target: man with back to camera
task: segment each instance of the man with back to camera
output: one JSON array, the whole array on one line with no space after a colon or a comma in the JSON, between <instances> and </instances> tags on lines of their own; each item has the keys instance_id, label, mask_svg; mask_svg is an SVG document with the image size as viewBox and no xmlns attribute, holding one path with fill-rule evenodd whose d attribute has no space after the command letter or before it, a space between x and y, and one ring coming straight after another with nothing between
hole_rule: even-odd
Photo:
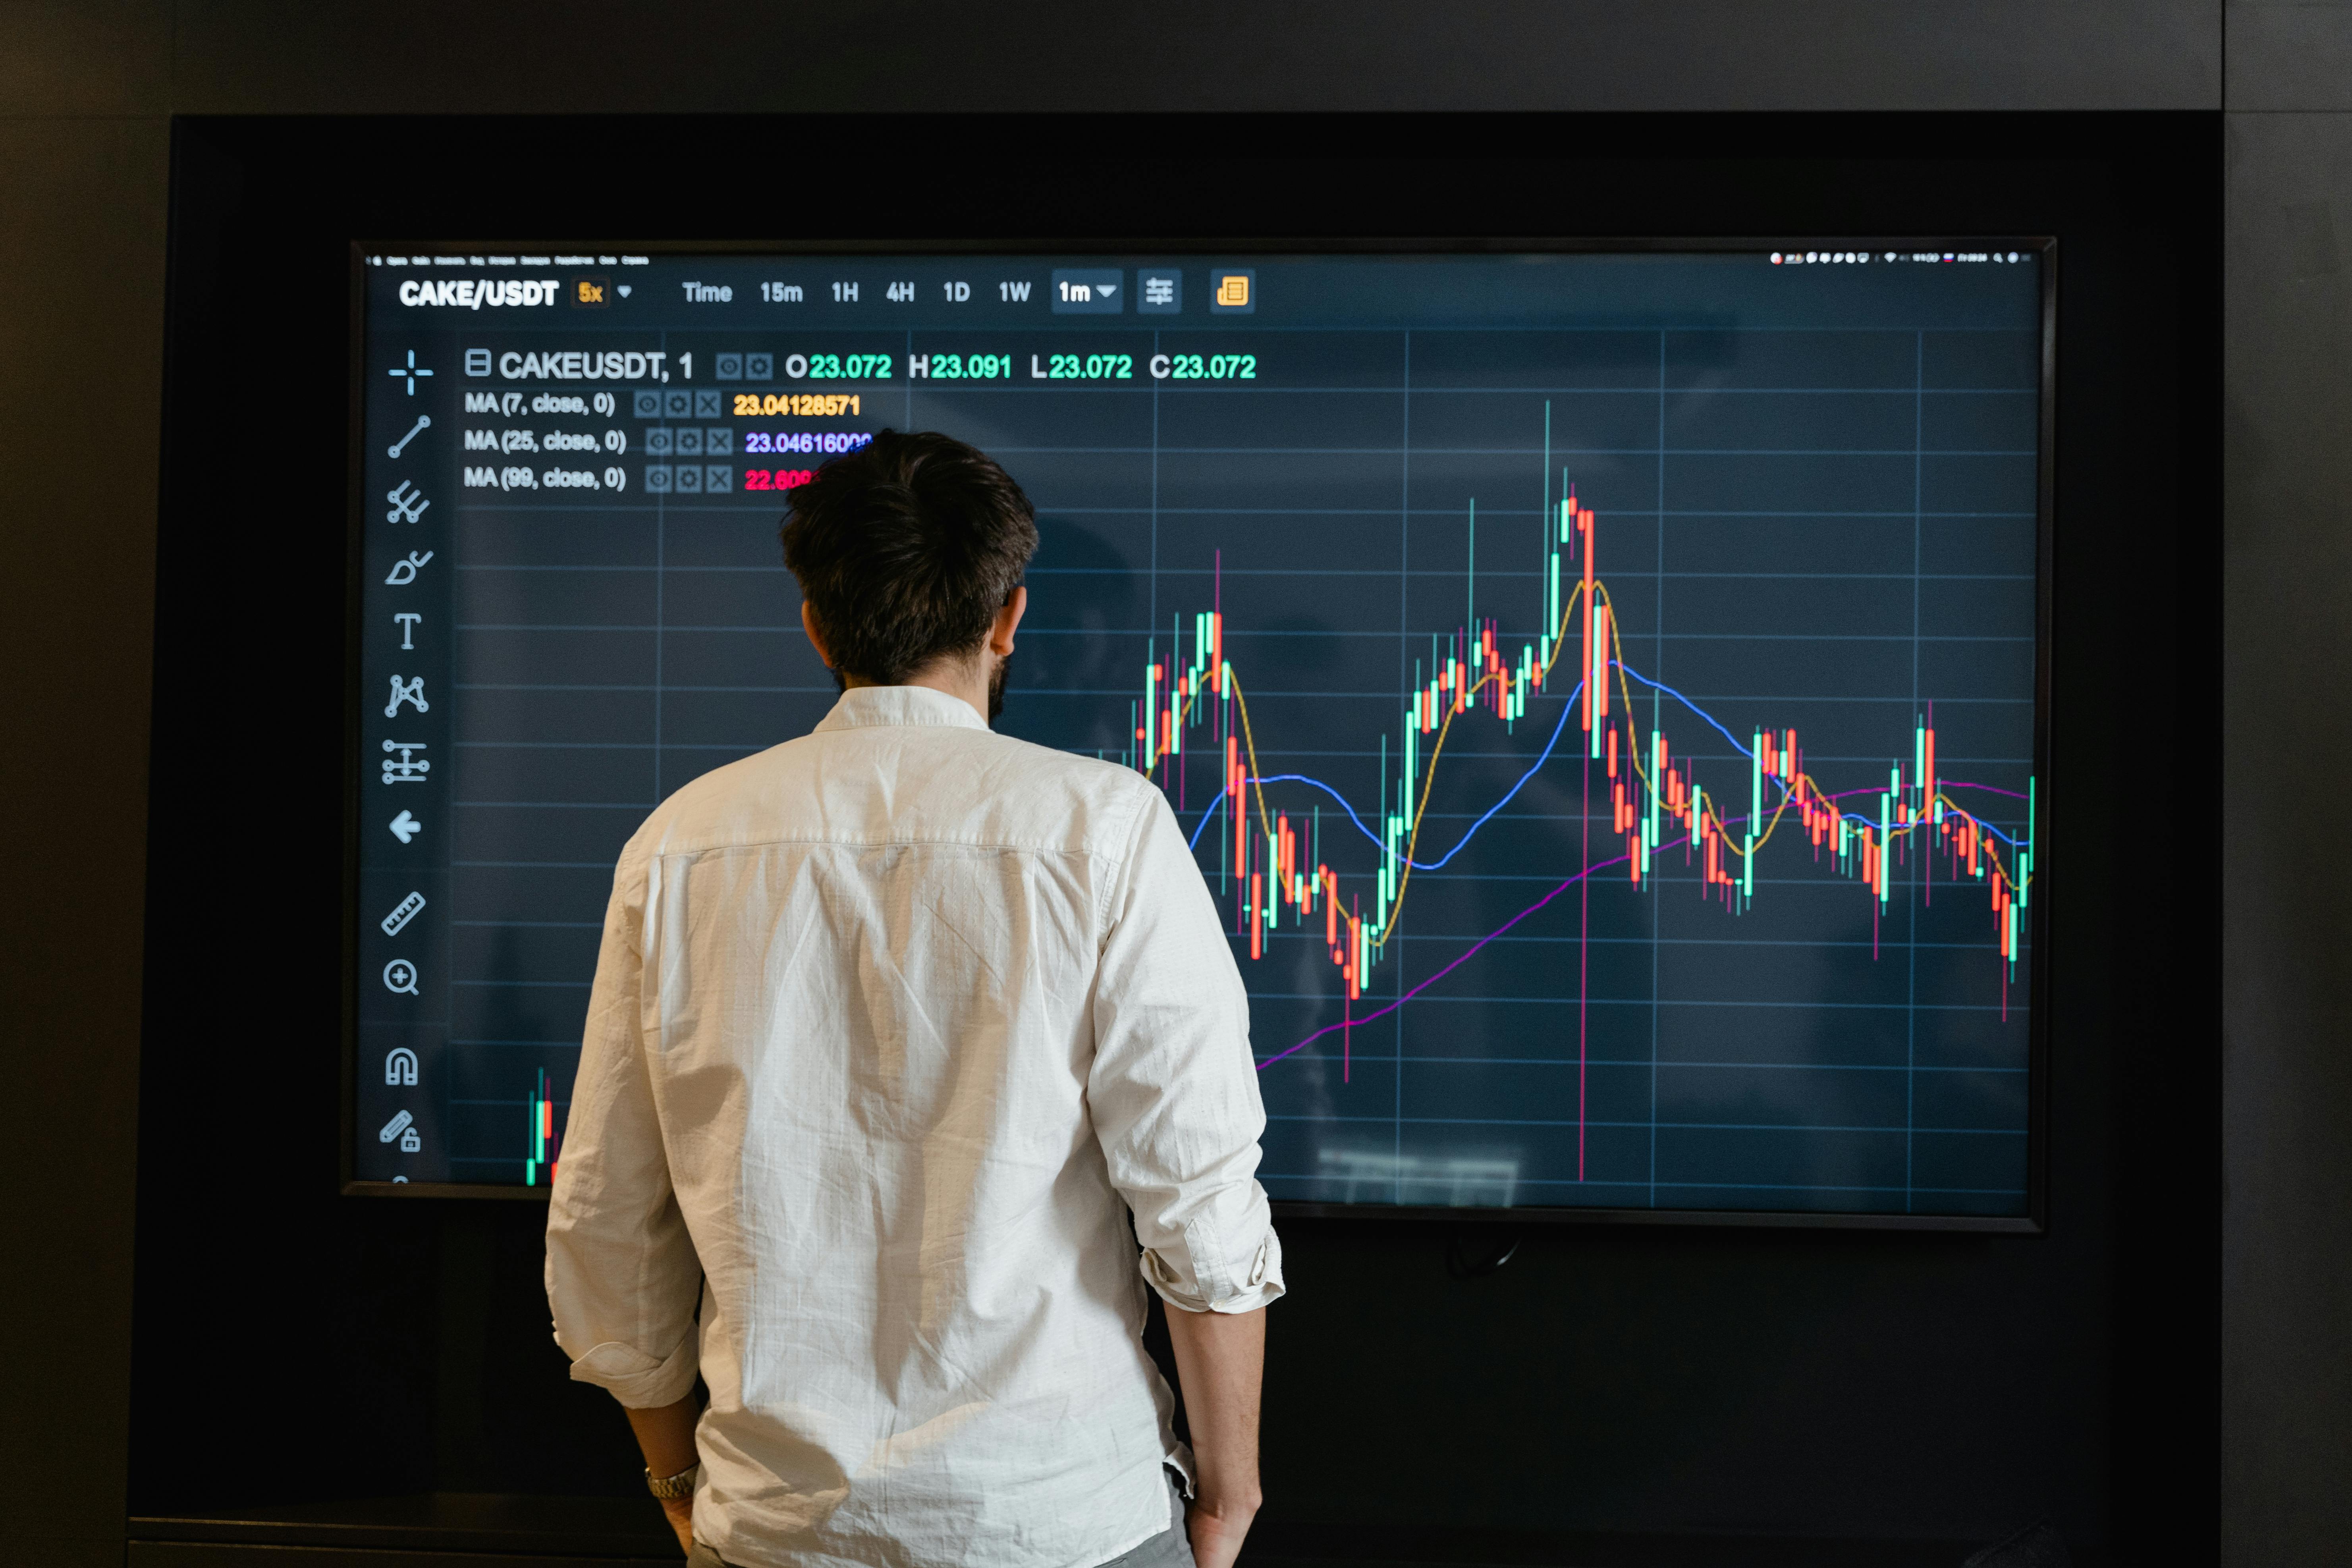
<instances>
[{"instance_id":1,"label":"man with back to camera","mask_svg":"<svg viewBox=\"0 0 2352 1568\"><path fill-rule=\"evenodd\" d=\"M628 842L618 862L549 1220L546 1287L572 1377L606 1386L627 1409L655 1490L695 1564L1010 1568L1229 1568L1259 1504L1255 1437L1265 1305L1284 1293L1279 1247L1255 1173L1265 1120L1247 1041L1247 999L1209 893L1164 798L1143 773L992 734L1037 535L1028 499L988 457L940 435L884 433L792 494L783 555L803 591L803 626L844 693L814 732L709 773L671 795ZM1171 1395L1140 1345L1145 1280L1165 1300L1192 1446L1174 1440Z\"/></svg>"}]
</instances>

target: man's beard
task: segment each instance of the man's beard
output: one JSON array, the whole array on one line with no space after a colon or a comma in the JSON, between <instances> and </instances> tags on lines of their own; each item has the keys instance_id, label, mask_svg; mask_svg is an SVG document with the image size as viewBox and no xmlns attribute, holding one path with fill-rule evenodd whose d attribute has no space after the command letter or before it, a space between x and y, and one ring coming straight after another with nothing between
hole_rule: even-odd
<instances>
[{"instance_id":1,"label":"man's beard","mask_svg":"<svg viewBox=\"0 0 2352 1568\"><path fill-rule=\"evenodd\" d=\"M987 704L987 719L992 725L1002 714L1004 704L1004 693L1011 656L1006 656L996 662L990 677ZM845 694L847 689L845 676L838 668L827 669L839 694Z\"/></svg>"}]
</instances>

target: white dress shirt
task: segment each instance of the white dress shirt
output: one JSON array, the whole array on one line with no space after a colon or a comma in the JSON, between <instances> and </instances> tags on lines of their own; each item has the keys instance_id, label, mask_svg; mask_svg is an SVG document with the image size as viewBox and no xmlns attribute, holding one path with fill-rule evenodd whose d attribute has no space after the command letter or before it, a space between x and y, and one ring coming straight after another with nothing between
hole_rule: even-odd
<instances>
[{"instance_id":1,"label":"white dress shirt","mask_svg":"<svg viewBox=\"0 0 2352 1568\"><path fill-rule=\"evenodd\" d=\"M996 736L961 699L920 687L853 689L813 733L711 773L672 795L630 840L619 860L550 1211L546 1277L557 1338L573 1370L632 1406L667 1405L706 1380L695 1532L732 1563L1093 1568L1170 1527L1165 1464L1190 1467L1170 1427L1172 1396L1139 1345L1146 1282L1181 1310L1250 1311L1283 1293L1279 1247L1255 1173L1265 1119L1248 1042L1246 997L1212 899L1162 795L1137 772Z\"/></svg>"}]
</instances>

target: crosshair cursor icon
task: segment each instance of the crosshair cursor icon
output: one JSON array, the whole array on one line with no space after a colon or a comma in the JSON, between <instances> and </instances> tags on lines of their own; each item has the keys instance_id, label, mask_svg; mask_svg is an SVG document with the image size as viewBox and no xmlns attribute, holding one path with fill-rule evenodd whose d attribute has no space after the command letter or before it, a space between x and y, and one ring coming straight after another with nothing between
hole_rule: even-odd
<instances>
[{"instance_id":1,"label":"crosshair cursor icon","mask_svg":"<svg viewBox=\"0 0 2352 1568\"><path fill-rule=\"evenodd\" d=\"M394 367L388 374L396 378L405 378L407 395L415 395L416 380L421 377L429 378L435 374L429 369L416 366L415 350L409 350L406 355L406 367Z\"/></svg>"}]
</instances>

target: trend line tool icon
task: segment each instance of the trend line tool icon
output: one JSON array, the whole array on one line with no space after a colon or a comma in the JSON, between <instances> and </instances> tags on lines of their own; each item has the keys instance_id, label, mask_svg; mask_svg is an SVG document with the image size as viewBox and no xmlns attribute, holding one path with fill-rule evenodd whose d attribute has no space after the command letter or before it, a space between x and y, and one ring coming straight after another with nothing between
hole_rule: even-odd
<instances>
[{"instance_id":1,"label":"trend line tool icon","mask_svg":"<svg viewBox=\"0 0 2352 1568\"><path fill-rule=\"evenodd\" d=\"M393 504L385 515L388 523L416 522L431 503L407 481L404 480L393 490L386 493L386 500Z\"/></svg>"},{"instance_id":2,"label":"trend line tool icon","mask_svg":"<svg viewBox=\"0 0 2352 1568\"><path fill-rule=\"evenodd\" d=\"M420 994L417 986L417 971L411 962L404 958L394 960L387 963L383 972L383 980L387 989L395 993L415 996Z\"/></svg>"},{"instance_id":3,"label":"trend line tool icon","mask_svg":"<svg viewBox=\"0 0 2352 1568\"><path fill-rule=\"evenodd\" d=\"M410 430L388 448L388 457L396 459L400 458L405 447L419 434L430 426L432 422L429 416L420 416Z\"/></svg>"}]
</instances>

